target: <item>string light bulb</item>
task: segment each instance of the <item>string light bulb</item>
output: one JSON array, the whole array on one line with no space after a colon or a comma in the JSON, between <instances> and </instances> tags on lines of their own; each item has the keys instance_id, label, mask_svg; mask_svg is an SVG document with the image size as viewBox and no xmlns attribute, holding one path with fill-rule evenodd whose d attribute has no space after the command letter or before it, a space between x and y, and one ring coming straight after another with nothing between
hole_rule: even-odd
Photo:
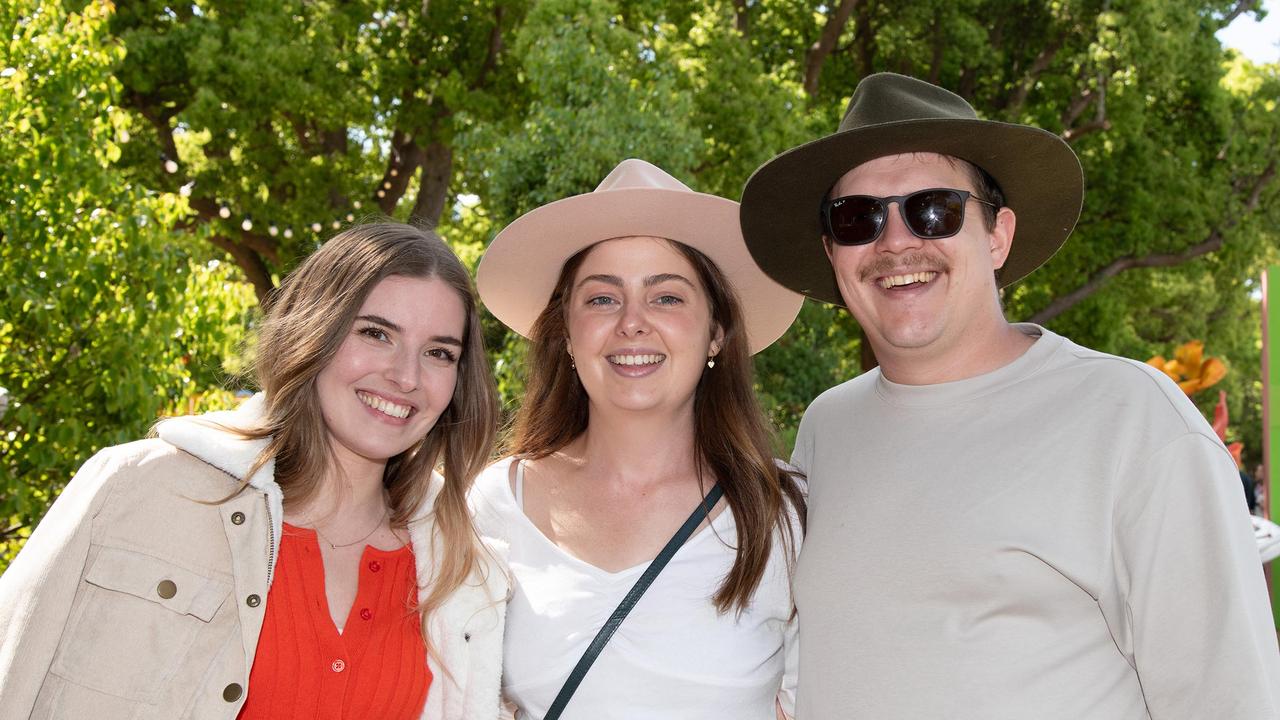
<instances>
[{"instance_id":1,"label":"string light bulb","mask_svg":"<svg viewBox=\"0 0 1280 720\"><path fill-rule=\"evenodd\" d=\"M225 205L220 207L218 213L221 218L226 219L230 217L231 213L230 209Z\"/></svg>"},{"instance_id":2,"label":"string light bulb","mask_svg":"<svg viewBox=\"0 0 1280 720\"><path fill-rule=\"evenodd\" d=\"M242 230L247 232L252 230L253 226L253 221L247 217L242 221L241 226Z\"/></svg>"}]
</instances>

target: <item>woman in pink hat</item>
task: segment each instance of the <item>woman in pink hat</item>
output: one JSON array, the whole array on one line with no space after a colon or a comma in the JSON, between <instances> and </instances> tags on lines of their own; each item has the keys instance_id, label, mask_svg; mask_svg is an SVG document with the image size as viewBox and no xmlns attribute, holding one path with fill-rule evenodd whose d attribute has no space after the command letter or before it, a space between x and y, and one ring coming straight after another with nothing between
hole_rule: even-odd
<instances>
[{"instance_id":1,"label":"woman in pink hat","mask_svg":"<svg viewBox=\"0 0 1280 720\"><path fill-rule=\"evenodd\" d=\"M803 486L773 458L770 430L753 394L751 356L779 338L797 314L803 299L764 276L750 257L740 234L737 202L693 191L650 163L633 159L620 163L595 191L549 204L519 218L496 237L478 268L478 288L485 305L505 324L531 340L525 398L516 419L509 456L482 473L472 494L480 533L507 546L514 591L508 606L504 647L503 690L520 718L722 718L769 720L792 713L795 683L796 631L789 579L802 536Z\"/></svg>"}]
</instances>

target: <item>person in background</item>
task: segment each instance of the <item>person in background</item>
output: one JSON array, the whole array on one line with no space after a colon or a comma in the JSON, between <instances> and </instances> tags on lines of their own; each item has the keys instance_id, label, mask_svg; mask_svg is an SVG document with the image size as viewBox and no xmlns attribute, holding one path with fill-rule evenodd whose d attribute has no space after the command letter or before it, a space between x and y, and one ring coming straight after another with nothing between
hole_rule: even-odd
<instances>
[{"instance_id":1,"label":"person in background","mask_svg":"<svg viewBox=\"0 0 1280 720\"><path fill-rule=\"evenodd\" d=\"M422 718L497 718L506 574L475 536L465 498L473 479L489 458L496 427L496 400L467 271L437 236L408 226L389 223L359 226L338 234L299 266L268 300L256 348L255 375L262 392L233 411L162 421L155 438L104 449L86 463L62 493L0 581L0 719L57 718Z\"/></svg>"}]
</instances>

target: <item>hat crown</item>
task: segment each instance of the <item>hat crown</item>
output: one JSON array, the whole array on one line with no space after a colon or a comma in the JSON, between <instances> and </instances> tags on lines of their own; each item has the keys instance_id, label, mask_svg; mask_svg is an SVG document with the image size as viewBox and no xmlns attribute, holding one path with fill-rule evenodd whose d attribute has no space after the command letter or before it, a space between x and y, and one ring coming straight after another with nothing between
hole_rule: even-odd
<instances>
[{"instance_id":1,"label":"hat crown","mask_svg":"<svg viewBox=\"0 0 1280 720\"><path fill-rule=\"evenodd\" d=\"M629 158L618 164L601 182L596 188L594 192L603 192L615 190L648 189L657 189L693 192L690 188L653 164L637 158Z\"/></svg>"},{"instance_id":2,"label":"hat crown","mask_svg":"<svg viewBox=\"0 0 1280 720\"><path fill-rule=\"evenodd\" d=\"M917 120L954 119L977 120L976 111L961 97L945 89L918 79L893 73L877 73L864 78L857 86L839 126L839 132L879 124Z\"/></svg>"}]
</instances>

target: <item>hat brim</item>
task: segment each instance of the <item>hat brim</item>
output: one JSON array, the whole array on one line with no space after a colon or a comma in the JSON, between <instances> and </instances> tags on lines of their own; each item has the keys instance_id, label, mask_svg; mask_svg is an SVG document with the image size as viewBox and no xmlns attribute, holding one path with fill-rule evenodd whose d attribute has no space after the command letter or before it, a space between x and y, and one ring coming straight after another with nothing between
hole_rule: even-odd
<instances>
[{"instance_id":1,"label":"hat brim","mask_svg":"<svg viewBox=\"0 0 1280 720\"><path fill-rule=\"evenodd\" d=\"M629 188L579 195L556 201L524 214L501 231L490 244L477 268L477 289L486 307L495 317L522 336L529 337L532 326L549 301L564 263L578 252L601 241L630 236L651 236L673 240L697 249L709 257L731 283L741 306L750 352L754 354L776 341L794 321L804 297L777 283L759 268L744 244L740 228L738 202L703 193L655 188Z\"/></svg>"},{"instance_id":2,"label":"hat brim","mask_svg":"<svg viewBox=\"0 0 1280 720\"><path fill-rule=\"evenodd\" d=\"M1018 220L1013 245L999 276L1001 288L1026 276L1050 258L1062 246L1077 222L1084 198L1084 173L1072 149L1056 135L1034 127L974 119L920 119L868 126L837 133L784 152L758 169L744 187L740 215L747 247L761 268L779 283L815 299L841 306L845 305L821 240L820 203L837 180L854 167L879 157L916 152L930 152L963 159L983 169L996 180Z\"/></svg>"}]
</instances>

